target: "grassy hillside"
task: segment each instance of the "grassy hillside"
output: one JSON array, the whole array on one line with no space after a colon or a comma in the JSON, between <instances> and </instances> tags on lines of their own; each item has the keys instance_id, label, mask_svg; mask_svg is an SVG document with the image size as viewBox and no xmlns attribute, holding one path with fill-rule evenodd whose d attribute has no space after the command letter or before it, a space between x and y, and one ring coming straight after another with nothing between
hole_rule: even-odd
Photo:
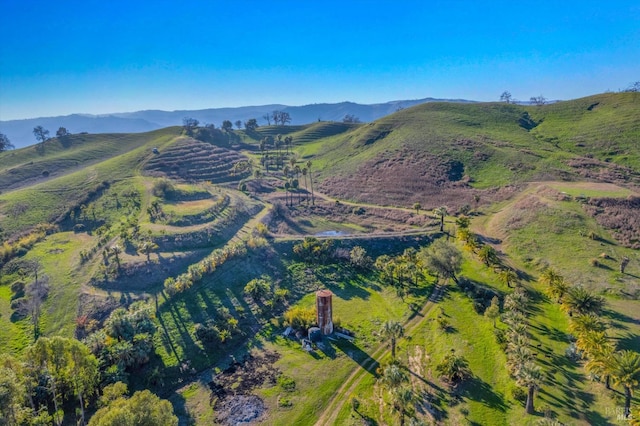
<instances>
[{"instance_id":1,"label":"grassy hillside","mask_svg":"<svg viewBox=\"0 0 640 426\"><path fill-rule=\"evenodd\" d=\"M559 272L570 286L583 286L606 301L601 314L616 349L639 351L640 245L640 93L616 93L541 106L432 103L402 110L370 124L319 122L301 126L265 126L253 131L217 132L216 143L190 138L180 127L133 135L76 135L0 155L0 352L18 355L38 336L96 337L115 308L146 300L154 316L151 334L144 338L153 351L136 366L115 365L118 338L105 337L101 361L105 380L127 380L132 390L147 388L171 401L183 424L236 424L238 412L268 424L398 424L402 415L437 425L480 424L537 424L541 421L583 425L611 423L623 399L620 386L608 391L598 379L587 374L584 361L568 355L576 338L569 330L571 318L537 278L549 266ZM507 296L519 291L528 297L518 333L543 374L534 415L525 415L522 391L508 362L507 348L515 327L499 316L495 322L483 315L494 295L504 315ZM324 339L310 354L302 349L299 340L282 337L289 309L314 309L314 292L325 287L334 293L334 321L355 333L355 341ZM379 329L388 319L400 322L405 335L398 339L397 360L407 373L406 385L417 398L401 413L380 375L392 361L389 345ZM442 279L419 252L439 239L449 241L463 253L459 281ZM436 372L436 366L451 352L466 358L471 374L461 383L451 382ZM35 324L27 289L38 279L47 285L39 319ZM259 146L263 137L292 136L293 146ZM482 260L480 247L492 247L498 260L493 263ZM468 220L471 240L458 239L458 229ZM442 218L430 209L446 205ZM513 271L512 282L504 282L504 271ZM66 421L73 422L71 397ZM355 250L363 247L370 259Z\"/></svg>"},{"instance_id":2,"label":"grassy hillside","mask_svg":"<svg viewBox=\"0 0 640 426\"><path fill-rule=\"evenodd\" d=\"M476 104L430 103L403 110L372 123L335 137L321 140L305 147L303 152L314 157L323 190L337 197L381 204L410 205L414 202L428 203L431 208L447 197L458 196L468 203L460 189L487 189L529 181L593 179L640 185L640 155L635 146L640 135L640 96L637 92L600 95L543 106L525 106L494 103Z\"/></svg>"}]
</instances>

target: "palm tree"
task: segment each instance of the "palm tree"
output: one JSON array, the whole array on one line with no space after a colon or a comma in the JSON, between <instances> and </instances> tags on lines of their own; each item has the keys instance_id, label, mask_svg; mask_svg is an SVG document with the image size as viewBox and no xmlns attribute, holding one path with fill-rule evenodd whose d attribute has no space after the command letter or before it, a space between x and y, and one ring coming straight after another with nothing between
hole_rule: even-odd
<instances>
[{"instance_id":1,"label":"palm tree","mask_svg":"<svg viewBox=\"0 0 640 426\"><path fill-rule=\"evenodd\" d=\"M286 181L284 185L286 193L286 199L285 197L286 203L284 204L288 205L288 194L290 187L290 185L288 181L290 169L289 166L284 166L283 169L283 173L285 180Z\"/></svg>"},{"instance_id":2,"label":"palm tree","mask_svg":"<svg viewBox=\"0 0 640 426\"><path fill-rule=\"evenodd\" d=\"M305 192L308 194L307 177L308 169L305 167L304 166L301 170L302 173L304 177L305 183ZM308 197L306 194L307 203L308 205Z\"/></svg>"},{"instance_id":3,"label":"palm tree","mask_svg":"<svg viewBox=\"0 0 640 426\"><path fill-rule=\"evenodd\" d=\"M389 390L393 390L409 380L407 373L396 364L390 364L384 368L382 376L380 380L382 384L386 386Z\"/></svg>"},{"instance_id":4,"label":"palm tree","mask_svg":"<svg viewBox=\"0 0 640 426\"><path fill-rule=\"evenodd\" d=\"M588 341L581 342L581 345L585 348L588 358L584 366L586 371L601 378L604 378L606 389L611 389L610 384L612 359L614 352L614 347L604 335L604 340L599 336L594 335L592 339L588 339Z\"/></svg>"},{"instance_id":5,"label":"palm tree","mask_svg":"<svg viewBox=\"0 0 640 426\"><path fill-rule=\"evenodd\" d=\"M309 159L306 164L306 169L307 167L310 182L312 199L312 204L315 205L315 201L313 187L313 181L311 171L312 163Z\"/></svg>"},{"instance_id":6,"label":"palm tree","mask_svg":"<svg viewBox=\"0 0 640 426\"><path fill-rule=\"evenodd\" d=\"M578 315L571 318L569 325L569 330L574 336L578 336L586 333L591 331L600 332L604 332L607 327L603 319L595 314L588 314L584 315Z\"/></svg>"},{"instance_id":7,"label":"palm tree","mask_svg":"<svg viewBox=\"0 0 640 426\"><path fill-rule=\"evenodd\" d=\"M503 283L507 285L507 287L512 288L511 283L515 281L518 277L515 271L509 268L504 268L506 269L501 269L498 275L499 280Z\"/></svg>"},{"instance_id":8,"label":"palm tree","mask_svg":"<svg viewBox=\"0 0 640 426\"><path fill-rule=\"evenodd\" d=\"M386 340L390 340L392 352L392 358L395 359L396 342L398 338L402 337L404 334L404 329L401 323L393 320L388 320L382 324L380 331L380 335Z\"/></svg>"},{"instance_id":9,"label":"palm tree","mask_svg":"<svg viewBox=\"0 0 640 426\"><path fill-rule=\"evenodd\" d=\"M301 204L301 200L300 187L299 175L301 171L300 166L296 164L294 167L294 171L296 175L296 180L295 180L297 192L298 194L298 204Z\"/></svg>"},{"instance_id":10,"label":"palm tree","mask_svg":"<svg viewBox=\"0 0 640 426\"><path fill-rule=\"evenodd\" d=\"M479 256L481 261L486 265L484 266L490 266L490 265L499 263L499 259L496 250L492 246L488 245L483 245L478 252L478 256Z\"/></svg>"},{"instance_id":11,"label":"palm tree","mask_svg":"<svg viewBox=\"0 0 640 426\"><path fill-rule=\"evenodd\" d=\"M555 279L549 282L548 286L546 287L545 292L550 298L555 298L559 304L561 302L563 297L570 288L569 284L561 277L557 278L559 279Z\"/></svg>"},{"instance_id":12,"label":"palm tree","mask_svg":"<svg viewBox=\"0 0 640 426\"><path fill-rule=\"evenodd\" d=\"M404 420L407 413L409 407L415 400L415 396L411 388L407 386L401 386L390 391L391 396L393 403L393 408L400 413L401 418L400 423L401 426L404 425Z\"/></svg>"},{"instance_id":13,"label":"palm tree","mask_svg":"<svg viewBox=\"0 0 640 426\"><path fill-rule=\"evenodd\" d=\"M570 287L562 301L562 307L571 316L575 313L582 315L587 314L599 314L603 309L605 302L604 298L588 291L581 286Z\"/></svg>"},{"instance_id":14,"label":"palm tree","mask_svg":"<svg viewBox=\"0 0 640 426\"><path fill-rule=\"evenodd\" d=\"M452 349L451 353L447 354L444 358L435 368L436 372L448 380L453 383L459 382L471 376L471 372L469 368L468 363L462 356L456 355Z\"/></svg>"},{"instance_id":15,"label":"palm tree","mask_svg":"<svg viewBox=\"0 0 640 426\"><path fill-rule=\"evenodd\" d=\"M559 274L552 268L546 268L539 277L538 282L546 286L550 286L554 281L563 280L563 277Z\"/></svg>"},{"instance_id":16,"label":"palm tree","mask_svg":"<svg viewBox=\"0 0 640 426\"><path fill-rule=\"evenodd\" d=\"M632 389L637 386L640 379L640 354L629 350L616 352L611 356L610 369L611 379L615 385L622 385L625 390L625 404L624 411L625 417L629 417L632 393Z\"/></svg>"},{"instance_id":17,"label":"palm tree","mask_svg":"<svg viewBox=\"0 0 640 426\"><path fill-rule=\"evenodd\" d=\"M119 269L120 266L120 262L119 255L122 251L122 249L119 245L115 244L116 245L111 246L110 251L113 253L115 260L116 263Z\"/></svg>"},{"instance_id":18,"label":"palm tree","mask_svg":"<svg viewBox=\"0 0 640 426\"><path fill-rule=\"evenodd\" d=\"M525 387L528 389L526 404L526 412L529 414L535 414L534 401L534 396L535 390L539 388L542 382L542 374L540 368L530 361L523 364L517 373L516 378L518 385Z\"/></svg>"},{"instance_id":19,"label":"palm tree","mask_svg":"<svg viewBox=\"0 0 640 426\"><path fill-rule=\"evenodd\" d=\"M519 371L525 364L533 360L533 355L531 351L528 347L524 346L514 346L510 348L507 354L507 365L512 374L517 375Z\"/></svg>"},{"instance_id":20,"label":"palm tree","mask_svg":"<svg viewBox=\"0 0 640 426\"><path fill-rule=\"evenodd\" d=\"M447 209L444 205L435 209L434 212L440 219L440 232L444 232L444 219L448 212L447 213Z\"/></svg>"}]
</instances>

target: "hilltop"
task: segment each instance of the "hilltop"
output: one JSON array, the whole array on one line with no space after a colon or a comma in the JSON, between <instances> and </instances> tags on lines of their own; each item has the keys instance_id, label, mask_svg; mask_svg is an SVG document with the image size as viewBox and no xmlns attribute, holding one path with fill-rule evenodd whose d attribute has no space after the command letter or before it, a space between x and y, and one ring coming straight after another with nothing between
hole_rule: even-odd
<instances>
[{"instance_id":1,"label":"hilltop","mask_svg":"<svg viewBox=\"0 0 640 426\"><path fill-rule=\"evenodd\" d=\"M149 389L170 402L183 424L234 424L240 415L268 424L360 424L364 421L394 424L404 415L430 424L534 424L546 420L583 425L612 423L623 398L620 387L609 390L595 377L590 379L575 346L574 317L539 277L551 268L570 289L583 288L606 301L599 315L616 350L639 351L640 245L640 93L614 93L540 106L497 103L429 102L395 111L370 123L346 123L339 120L280 126L260 126L254 130L168 127L141 133L74 134L0 154L0 352L21 356L36 336L83 338L100 361L101 387L114 380L127 381L131 390ZM313 316L315 291L328 288L333 293L335 321L356 339L324 340L308 354L297 340L281 336L293 313ZM514 340L520 341L528 360L541 369L543 377L534 415L524 415L525 389L517 382L511 353ZM384 377L384 369L397 362L407 374L404 384L417 397L399 412ZM446 241L460 254L456 279L448 279L428 261L431 248ZM437 365L451 353L464 356L471 374L459 384L437 374ZM400 322L406 337L398 337L395 361L380 329L389 320ZM75 398L67 397L63 408L66 423L75 421ZM499 316L486 315L495 298ZM46 392L40 397L42 408L51 405ZM39 281L43 293L31 291Z\"/></svg>"},{"instance_id":2,"label":"hilltop","mask_svg":"<svg viewBox=\"0 0 640 426\"><path fill-rule=\"evenodd\" d=\"M199 110L183 110L171 111L151 110L94 115L90 114L76 114L54 117L44 117L16 120L0 120L0 133L5 133L17 148L29 146L34 143L33 128L39 125L50 130L53 135L60 126L73 133L121 133L144 132L171 126L181 125L184 117L195 118L203 124L211 123L219 127L224 120L244 122L253 118L266 125L268 123L262 117L276 110L289 113L293 126L311 123L321 120L328 121L341 121L348 113L364 122L370 122L401 109L427 102L443 101L454 102L471 102L463 100L451 100L427 98L415 100L399 100L376 104L361 104L350 102L315 104L299 106L291 106L275 104L229 108L214 108Z\"/></svg>"}]
</instances>

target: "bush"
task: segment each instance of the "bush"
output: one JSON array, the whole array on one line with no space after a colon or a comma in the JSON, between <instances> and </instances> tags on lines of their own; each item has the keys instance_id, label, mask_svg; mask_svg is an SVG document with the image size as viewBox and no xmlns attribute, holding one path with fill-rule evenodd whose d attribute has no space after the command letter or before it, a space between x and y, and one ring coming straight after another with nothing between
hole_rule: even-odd
<instances>
[{"instance_id":1,"label":"bush","mask_svg":"<svg viewBox=\"0 0 640 426\"><path fill-rule=\"evenodd\" d=\"M162 198L168 198L175 192L175 188L173 184L167 179L160 179L154 183L152 191L155 196Z\"/></svg>"},{"instance_id":2,"label":"bush","mask_svg":"<svg viewBox=\"0 0 640 426\"><path fill-rule=\"evenodd\" d=\"M277 381L278 385L284 390L288 392L291 392L295 390L296 386L294 379L283 374L282 373L279 377L278 375Z\"/></svg>"},{"instance_id":3,"label":"bush","mask_svg":"<svg viewBox=\"0 0 640 426\"><path fill-rule=\"evenodd\" d=\"M11 286L11 291L14 295L13 299L19 298L24 296L25 284L23 281L15 281Z\"/></svg>"}]
</instances>

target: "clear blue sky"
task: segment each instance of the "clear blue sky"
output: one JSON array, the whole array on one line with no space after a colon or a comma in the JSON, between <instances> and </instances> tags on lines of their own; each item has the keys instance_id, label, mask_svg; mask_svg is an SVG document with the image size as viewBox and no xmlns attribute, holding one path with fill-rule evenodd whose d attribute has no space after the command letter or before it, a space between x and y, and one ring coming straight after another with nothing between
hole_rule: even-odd
<instances>
[{"instance_id":1,"label":"clear blue sky","mask_svg":"<svg viewBox=\"0 0 640 426\"><path fill-rule=\"evenodd\" d=\"M170 110L280 103L291 105L346 101L370 103L429 97L497 100L501 92L508 89L516 99L525 100L541 94L549 99L570 99L611 90L616 91L640 79L640 1L511 1L348 0L212 1L66 0L0 0L0 120L79 113L101 113L156 109Z\"/></svg>"}]
</instances>

